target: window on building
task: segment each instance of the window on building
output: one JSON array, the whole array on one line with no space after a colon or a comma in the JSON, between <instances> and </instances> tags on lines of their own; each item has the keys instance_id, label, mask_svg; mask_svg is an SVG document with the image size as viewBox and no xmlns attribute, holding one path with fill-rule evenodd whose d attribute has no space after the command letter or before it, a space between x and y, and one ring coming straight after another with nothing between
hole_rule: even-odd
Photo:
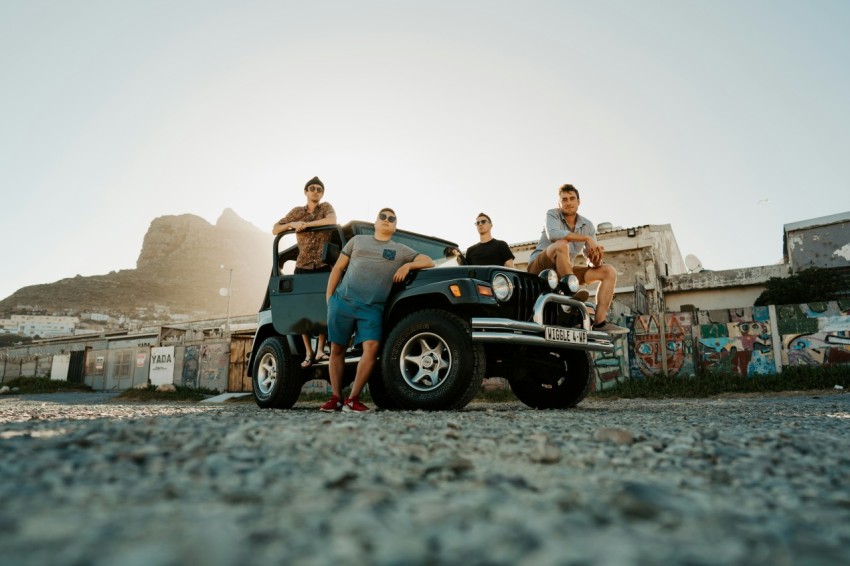
<instances>
[{"instance_id":1,"label":"window on building","mask_svg":"<svg viewBox=\"0 0 850 566\"><path fill-rule=\"evenodd\" d=\"M103 376L104 372L103 353L96 353L91 351L86 354L85 375L87 377L94 377Z\"/></svg>"},{"instance_id":2,"label":"window on building","mask_svg":"<svg viewBox=\"0 0 850 566\"><path fill-rule=\"evenodd\" d=\"M130 373L130 365L132 352L128 350L124 350L115 352L115 371L114 376L117 378L129 377Z\"/></svg>"}]
</instances>

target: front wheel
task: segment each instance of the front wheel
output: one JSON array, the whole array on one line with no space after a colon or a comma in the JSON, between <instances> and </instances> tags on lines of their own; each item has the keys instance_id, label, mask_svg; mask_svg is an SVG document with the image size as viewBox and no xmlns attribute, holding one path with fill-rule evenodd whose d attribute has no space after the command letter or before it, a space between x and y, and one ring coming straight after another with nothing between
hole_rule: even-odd
<instances>
[{"instance_id":1,"label":"front wheel","mask_svg":"<svg viewBox=\"0 0 850 566\"><path fill-rule=\"evenodd\" d=\"M265 408L291 408L297 400L303 383L297 362L285 343L278 337L269 337L264 340L257 352L254 363L252 383L255 400L258 406Z\"/></svg>"},{"instance_id":2,"label":"front wheel","mask_svg":"<svg viewBox=\"0 0 850 566\"><path fill-rule=\"evenodd\" d=\"M485 370L485 357L483 347L472 342L470 323L455 315L441 310L424 310L409 315L400 321L388 336L381 357L383 379L388 393L400 408L434 410L460 409L468 404L480 389Z\"/></svg>"},{"instance_id":3,"label":"front wheel","mask_svg":"<svg viewBox=\"0 0 850 566\"><path fill-rule=\"evenodd\" d=\"M573 407L583 400L591 388L593 376L593 366L591 353L578 350L553 350L538 358L536 357L533 363L516 368L509 381L511 389L518 399L530 407L538 409L563 409Z\"/></svg>"}]
</instances>

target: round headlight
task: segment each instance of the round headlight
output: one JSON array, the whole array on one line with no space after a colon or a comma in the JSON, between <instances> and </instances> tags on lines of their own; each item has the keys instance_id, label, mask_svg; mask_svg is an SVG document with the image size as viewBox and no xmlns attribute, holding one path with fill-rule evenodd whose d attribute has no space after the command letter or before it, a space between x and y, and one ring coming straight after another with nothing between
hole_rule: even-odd
<instances>
[{"instance_id":1,"label":"round headlight","mask_svg":"<svg viewBox=\"0 0 850 566\"><path fill-rule=\"evenodd\" d=\"M539 273L538 277L542 280L544 288L550 291L555 291L558 287L558 278L557 274L555 270L549 269L545 269Z\"/></svg>"},{"instance_id":2,"label":"round headlight","mask_svg":"<svg viewBox=\"0 0 850 566\"><path fill-rule=\"evenodd\" d=\"M513 293L513 285L509 279L505 274L499 273L494 276L492 282L492 288L496 299L503 302L509 300Z\"/></svg>"},{"instance_id":3,"label":"round headlight","mask_svg":"<svg viewBox=\"0 0 850 566\"><path fill-rule=\"evenodd\" d=\"M579 281L577 277L573 274L569 274L564 276L560 281L560 288L564 294L568 295L572 295L576 293L579 287Z\"/></svg>"}]
</instances>

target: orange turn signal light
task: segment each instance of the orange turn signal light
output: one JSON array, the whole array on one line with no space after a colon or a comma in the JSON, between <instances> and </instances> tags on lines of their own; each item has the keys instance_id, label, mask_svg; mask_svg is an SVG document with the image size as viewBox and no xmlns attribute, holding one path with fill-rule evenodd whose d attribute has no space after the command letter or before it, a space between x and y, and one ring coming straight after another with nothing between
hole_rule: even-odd
<instances>
[{"instance_id":1,"label":"orange turn signal light","mask_svg":"<svg viewBox=\"0 0 850 566\"><path fill-rule=\"evenodd\" d=\"M454 297L458 298L462 296L462 293L459 285L455 284L451 284L449 288L451 292Z\"/></svg>"},{"instance_id":2,"label":"orange turn signal light","mask_svg":"<svg viewBox=\"0 0 850 566\"><path fill-rule=\"evenodd\" d=\"M480 295L485 296L492 297L493 295L493 291L491 287L484 285L479 285L481 284L477 285L477 290Z\"/></svg>"}]
</instances>

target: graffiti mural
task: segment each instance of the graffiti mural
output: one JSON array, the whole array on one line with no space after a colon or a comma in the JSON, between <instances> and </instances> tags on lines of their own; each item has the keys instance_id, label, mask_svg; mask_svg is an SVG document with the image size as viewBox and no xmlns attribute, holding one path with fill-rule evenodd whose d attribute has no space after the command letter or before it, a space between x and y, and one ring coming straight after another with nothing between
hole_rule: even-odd
<instances>
[{"instance_id":1,"label":"graffiti mural","mask_svg":"<svg viewBox=\"0 0 850 566\"><path fill-rule=\"evenodd\" d=\"M197 388L197 384L199 369L199 346L195 345L185 347L183 357L183 364L181 374L181 380L180 385L186 387Z\"/></svg>"},{"instance_id":2,"label":"graffiti mural","mask_svg":"<svg viewBox=\"0 0 850 566\"><path fill-rule=\"evenodd\" d=\"M217 390L221 392L226 390L229 366L229 343L214 343L201 346L199 383L197 387L213 390Z\"/></svg>"},{"instance_id":3,"label":"graffiti mural","mask_svg":"<svg viewBox=\"0 0 850 566\"><path fill-rule=\"evenodd\" d=\"M591 391L600 391L604 389L609 389L616 386L620 381L626 377L623 371L621 360L626 360L626 346L627 344L625 340L614 340L614 351L609 354L597 352L593 354L593 360L596 376L595 382L592 387Z\"/></svg>"},{"instance_id":4,"label":"graffiti mural","mask_svg":"<svg viewBox=\"0 0 850 566\"><path fill-rule=\"evenodd\" d=\"M658 315L642 315L635 317L629 317L631 331L629 335L630 363L630 373L633 378L644 376L659 375L663 374L665 361L667 375L671 376L684 375L689 376L694 374L695 369L693 359L693 318L691 313L665 313L663 317L664 329L660 328ZM665 344L661 344L663 330ZM662 362L662 354L665 358Z\"/></svg>"},{"instance_id":5,"label":"graffiti mural","mask_svg":"<svg viewBox=\"0 0 850 566\"><path fill-rule=\"evenodd\" d=\"M698 348L700 365L703 370L714 372L733 372L744 376L767 375L775 374L775 368L769 307L747 307L734 309L702 311L697 315L700 322Z\"/></svg>"},{"instance_id":6,"label":"graffiti mural","mask_svg":"<svg viewBox=\"0 0 850 566\"><path fill-rule=\"evenodd\" d=\"M754 320L753 311L754 307L744 307L733 309L721 309L702 311L698 311L698 325L711 325Z\"/></svg>"},{"instance_id":7,"label":"graffiti mural","mask_svg":"<svg viewBox=\"0 0 850 566\"><path fill-rule=\"evenodd\" d=\"M743 376L770 375L775 373L770 324L768 321L744 321L725 324L704 325L700 327L699 352L702 369L714 372L734 372Z\"/></svg>"},{"instance_id":8,"label":"graffiti mural","mask_svg":"<svg viewBox=\"0 0 850 566\"><path fill-rule=\"evenodd\" d=\"M850 320L847 302L814 303L777 307L777 313L783 346L782 357L783 365L793 366L850 364Z\"/></svg>"}]
</instances>

